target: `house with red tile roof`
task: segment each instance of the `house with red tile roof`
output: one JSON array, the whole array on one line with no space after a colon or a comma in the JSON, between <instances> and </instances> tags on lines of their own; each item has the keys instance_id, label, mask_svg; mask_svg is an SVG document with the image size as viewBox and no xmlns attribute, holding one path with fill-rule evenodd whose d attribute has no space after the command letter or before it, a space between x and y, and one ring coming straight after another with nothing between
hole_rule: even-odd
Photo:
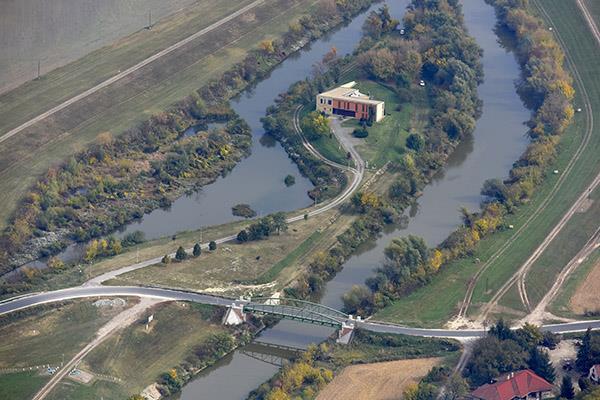
<instances>
[{"instance_id":1,"label":"house with red tile roof","mask_svg":"<svg viewBox=\"0 0 600 400\"><path fill-rule=\"evenodd\" d=\"M509 373L499 378L496 382L482 385L476 389L468 396L470 399L489 400L540 399L552 396L553 385L530 370L523 370Z\"/></svg>"},{"instance_id":2,"label":"house with red tile roof","mask_svg":"<svg viewBox=\"0 0 600 400\"><path fill-rule=\"evenodd\" d=\"M588 378L595 382L596 383L600 383L600 364L596 364L592 366L589 371Z\"/></svg>"}]
</instances>

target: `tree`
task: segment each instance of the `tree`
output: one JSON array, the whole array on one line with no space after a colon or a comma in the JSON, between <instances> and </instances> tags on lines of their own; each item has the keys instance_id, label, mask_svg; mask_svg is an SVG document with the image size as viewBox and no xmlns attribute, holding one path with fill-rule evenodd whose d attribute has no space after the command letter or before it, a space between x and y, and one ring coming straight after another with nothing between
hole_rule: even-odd
<instances>
[{"instance_id":1,"label":"tree","mask_svg":"<svg viewBox=\"0 0 600 400\"><path fill-rule=\"evenodd\" d=\"M328 135L331 131L329 123L329 119L324 115L318 111L314 111L305 116L302 120L302 124L303 130L307 135L309 139L317 139L324 135Z\"/></svg>"},{"instance_id":2,"label":"tree","mask_svg":"<svg viewBox=\"0 0 600 400\"><path fill-rule=\"evenodd\" d=\"M425 146L425 139L421 135L414 133L412 133L407 137L406 142L406 146L411 149L417 152L421 151Z\"/></svg>"},{"instance_id":3,"label":"tree","mask_svg":"<svg viewBox=\"0 0 600 400\"><path fill-rule=\"evenodd\" d=\"M452 400L463 399L467 395L468 391L468 386L465 380L458 374L453 374L450 378L446 385L446 389L443 394L442 397L443 400Z\"/></svg>"},{"instance_id":4,"label":"tree","mask_svg":"<svg viewBox=\"0 0 600 400\"><path fill-rule=\"evenodd\" d=\"M585 376L581 376L578 380L578 385L581 391L586 391L591 388L592 388L593 383L590 379Z\"/></svg>"},{"instance_id":5,"label":"tree","mask_svg":"<svg viewBox=\"0 0 600 400\"><path fill-rule=\"evenodd\" d=\"M171 258L168 254L164 256L161 261L164 265L166 265L170 264L171 260Z\"/></svg>"},{"instance_id":6,"label":"tree","mask_svg":"<svg viewBox=\"0 0 600 400\"><path fill-rule=\"evenodd\" d=\"M237 240L242 243L247 242L249 238L248 235L247 231L244 229L239 232L237 236Z\"/></svg>"},{"instance_id":7,"label":"tree","mask_svg":"<svg viewBox=\"0 0 600 400\"><path fill-rule=\"evenodd\" d=\"M554 382L555 378L556 380L555 370L550 360L548 355L545 351L541 351L538 347L535 346L531 348L529 361L528 362L529 367L537 374L549 382Z\"/></svg>"},{"instance_id":8,"label":"tree","mask_svg":"<svg viewBox=\"0 0 600 400\"><path fill-rule=\"evenodd\" d=\"M210 241L209 244L209 250L212 251L216 250L217 248L217 243L214 241Z\"/></svg>"},{"instance_id":9,"label":"tree","mask_svg":"<svg viewBox=\"0 0 600 400\"><path fill-rule=\"evenodd\" d=\"M261 41L259 45L259 46L265 53L269 54L274 53L275 49L273 40L267 40L269 39Z\"/></svg>"},{"instance_id":10,"label":"tree","mask_svg":"<svg viewBox=\"0 0 600 400\"><path fill-rule=\"evenodd\" d=\"M346 292L342 297L344 305L343 308L344 312L351 314L356 314L369 315L373 310L373 295L367 287L360 285L353 285L350 291Z\"/></svg>"},{"instance_id":11,"label":"tree","mask_svg":"<svg viewBox=\"0 0 600 400\"><path fill-rule=\"evenodd\" d=\"M200 256L201 254L201 247L199 243L196 243L193 248L193 256L196 257Z\"/></svg>"},{"instance_id":12,"label":"tree","mask_svg":"<svg viewBox=\"0 0 600 400\"><path fill-rule=\"evenodd\" d=\"M179 261L182 261L186 259L187 258L187 254L185 250L182 246L179 246L176 252L175 259Z\"/></svg>"},{"instance_id":13,"label":"tree","mask_svg":"<svg viewBox=\"0 0 600 400\"><path fill-rule=\"evenodd\" d=\"M563 376L563 377L560 389L560 397L565 398L570 400L574 398L575 397L575 393L571 377L567 375Z\"/></svg>"},{"instance_id":14,"label":"tree","mask_svg":"<svg viewBox=\"0 0 600 400\"><path fill-rule=\"evenodd\" d=\"M528 354L513 340L499 340L495 335L488 335L475 343L472 356L465 368L465 373L472 385L477 386L490 382L493 379L497 378L500 374L517 370L527 367Z\"/></svg>"},{"instance_id":15,"label":"tree","mask_svg":"<svg viewBox=\"0 0 600 400\"><path fill-rule=\"evenodd\" d=\"M582 339L582 343L578 350L576 365L578 369L581 373L587 373L593 364L600 363L600 336L592 332L589 328Z\"/></svg>"}]
</instances>

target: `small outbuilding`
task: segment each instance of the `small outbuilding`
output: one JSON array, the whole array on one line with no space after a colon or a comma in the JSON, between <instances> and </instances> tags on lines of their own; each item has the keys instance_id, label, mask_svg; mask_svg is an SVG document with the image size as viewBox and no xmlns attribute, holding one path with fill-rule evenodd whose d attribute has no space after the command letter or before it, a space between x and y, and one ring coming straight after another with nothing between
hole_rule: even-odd
<instances>
[{"instance_id":1,"label":"small outbuilding","mask_svg":"<svg viewBox=\"0 0 600 400\"><path fill-rule=\"evenodd\" d=\"M321 93L316 96L316 110L331 115L338 115L376 122L380 121L384 118L385 108L385 104L383 101L375 100L369 96L360 92L355 86L356 82L352 81L331 90Z\"/></svg>"}]
</instances>

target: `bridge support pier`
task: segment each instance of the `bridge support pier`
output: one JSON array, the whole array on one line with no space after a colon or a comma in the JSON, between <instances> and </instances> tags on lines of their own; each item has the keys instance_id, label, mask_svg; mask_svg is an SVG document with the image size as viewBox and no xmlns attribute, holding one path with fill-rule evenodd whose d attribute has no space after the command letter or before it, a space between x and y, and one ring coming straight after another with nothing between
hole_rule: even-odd
<instances>
[{"instance_id":1,"label":"bridge support pier","mask_svg":"<svg viewBox=\"0 0 600 400\"><path fill-rule=\"evenodd\" d=\"M225 325L239 325L247 321L247 315L243 309L243 304L237 304L234 302L228 307L227 311L224 316L222 323Z\"/></svg>"},{"instance_id":2,"label":"bridge support pier","mask_svg":"<svg viewBox=\"0 0 600 400\"><path fill-rule=\"evenodd\" d=\"M344 344L348 344L351 342L354 332L355 326L354 322L349 320L342 323L342 325L339 331L338 332L338 337L336 340L337 343Z\"/></svg>"}]
</instances>

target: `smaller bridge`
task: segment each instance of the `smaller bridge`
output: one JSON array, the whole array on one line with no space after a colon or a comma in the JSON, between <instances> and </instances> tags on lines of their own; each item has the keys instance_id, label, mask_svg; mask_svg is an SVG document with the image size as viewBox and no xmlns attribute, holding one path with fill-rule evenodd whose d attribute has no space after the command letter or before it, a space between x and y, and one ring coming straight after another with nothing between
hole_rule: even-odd
<instances>
[{"instance_id":1,"label":"smaller bridge","mask_svg":"<svg viewBox=\"0 0 600 400\"><path fill-rule=\"evenodd\" d=\"M318 325L329 326L335 328L340 328L344 322L348 320L349 316L344 313L329 307L303 300L283 298L253 298L248 302L243 304L243 311L260 314L279 316L285 319L294 320Z\"/></svg>"},{"instance_id":2,"label":"smaller bridge","mask_svg":"<svg viewBox=\"0 0 600 400\"><path fill-rule=\"evenodd\" d=\"M241 298L232 303L223 320L224 324L234 325L239 324L245 321L247 313L251 313L277 316L286 319L292 320L339 329L338 341L345 343L350 341L355 325L355 320L350 316L342 312L320 304L298 299L284 298L257 298L249 299Z\"/></svg>"}]
</instances>

